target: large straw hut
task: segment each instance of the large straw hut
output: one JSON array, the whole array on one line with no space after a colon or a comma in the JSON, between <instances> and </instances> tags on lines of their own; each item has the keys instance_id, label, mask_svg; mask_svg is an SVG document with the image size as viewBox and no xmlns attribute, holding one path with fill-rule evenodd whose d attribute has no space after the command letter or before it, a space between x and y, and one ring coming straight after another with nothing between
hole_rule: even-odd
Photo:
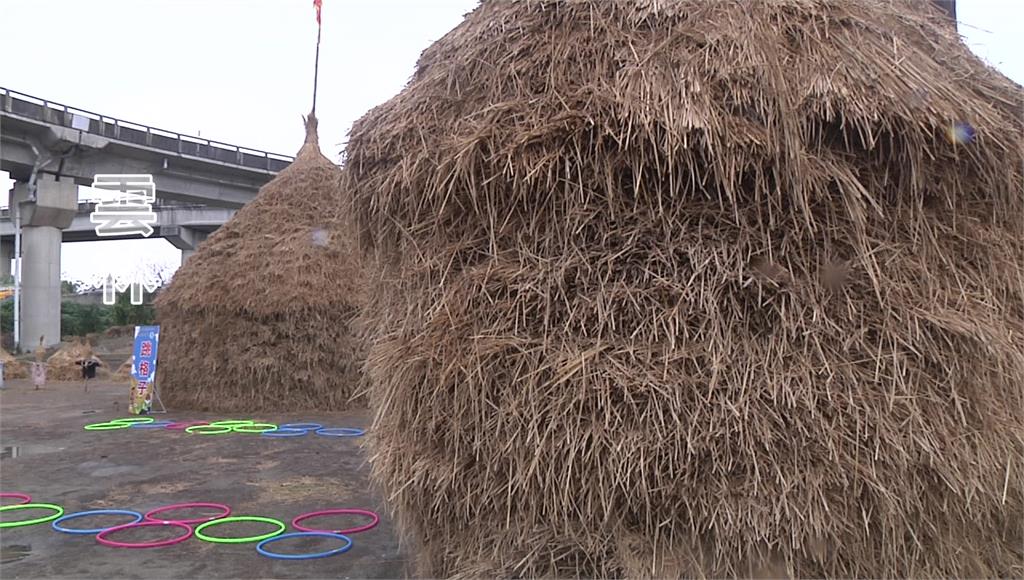
<instances>
[{"instance_id":1,"label":"large straw hut","mask_svg":"<svg viewBox=\"0 0 1024 580\"><path fill-rule=\"evenodd\" d=\"M308 117L306 140L295 161L261 189L257 197L214 233L176 273L170 286L155 301L162 332L156 381L164 402L171 408L226 411L340 409L350 405L359 388L361 355L350 324L361 298L359 261L351 242L351 230L345 226L350 210L350 200L339 187L341 170L322 155L317 142L316 118Z\"/></svg>"},{"instance_id":2,"label":"large straw hut","mask_svg":"<svg viewBox=\"0 0 1024 580\"><path fill-rule=\"evenodd\" d=\"M975 58L931 4L896 1L486 0L458 26L424 52L406 89L354 124L344 162L365 249L384 267L363 315L374 333L366 367L375 417L372 466L428 576L773 576L942 577L1021 576L1024 473L1024 271L1021 88Z\"/></svg>"}]
</instances>

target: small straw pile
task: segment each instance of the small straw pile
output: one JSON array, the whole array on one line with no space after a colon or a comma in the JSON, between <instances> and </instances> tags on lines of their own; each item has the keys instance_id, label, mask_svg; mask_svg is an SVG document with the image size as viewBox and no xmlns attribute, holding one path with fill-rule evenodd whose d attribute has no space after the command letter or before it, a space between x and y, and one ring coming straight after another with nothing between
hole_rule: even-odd
<instances>
[{"instance_id":1,"label":"small straw pile","mask_svg":"<svg viewBox=\"0 0 1024 580\"><path fill-rule=\"evenodd\" d=\"M373 468L419 558L420 574L431 577L728 577L738 575L821 577L979 577L1024 575L1024 207L1021 88L976 59L930 3L893 1L501 0L483 2L462 24L425 51L407 88L354 124L344 163L365 250L383 267L362 316L373 337L366 366L375 421Z\"/></svg>"},{"instance_id":2,"label":"small straw pile","mask_svg":"<svg viewBox=\"0 0 1024 580\"><path fill-rule=\"evenodd\" d=\"M170 285L156 300L161 336L157 381L165 404L176 408L215 411L242 411L320 409L344 409L360 387L362 354L351 324L362 295L359 260L349 238L350 201L339 186L342 171L321 154L317 143L316 118L308 117L306 141L294 162L260 190L257 197L214 233L175 275Z\"/></svg>"},{"instance_id":3,"label":"small straw pile","mask_svg":"<svg viewBox=\"0 0 1024 580\"><path fill-rule=\"evenodd\" d=\"M47 359L47 381L75 381L82 380L82 361L92 358L95 354L89 341L80 337L75 337L68 343L63 345ZM105 369L105 364L101 360L97 372L97 377L101 378L101 371Z\"/></svg>"},{"instance_id":4,"label":"small straw pile","mask_svg":"<svg viewBox=\"0 0 1024 580\"><path fill-rule=\"evenodd\" d=\"M4 362L3 371L3 375L5 379L20 379L28 377L28 371L24 363L16 358L4 349L0 347L0 361Z\"/></svg>"},{"instance_id":5,"label":"small straw pile","mask_svg":"<svg viewBox=\"0 0 1024 580\"><path fill-rule=\"evenodd\" d=\"M132 372L133 356L129 356L117 369L112 375L114 380L121 382L131 382Z\"/></svg>"}]
</instances>

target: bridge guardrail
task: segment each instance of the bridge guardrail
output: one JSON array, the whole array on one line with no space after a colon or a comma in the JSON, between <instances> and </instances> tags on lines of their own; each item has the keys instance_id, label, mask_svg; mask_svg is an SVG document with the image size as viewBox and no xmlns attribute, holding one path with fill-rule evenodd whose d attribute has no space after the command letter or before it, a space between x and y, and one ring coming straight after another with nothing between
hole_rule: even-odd
<instances>
[{"instance_id":1,"label":"bridge guardrail","mask_svg":"<svg viewBox=\"0 0 1024 580\"><path fill-rule=\"evenodd\" d=\"M0 87L0 106L6 112L44 122L84 131L92 134L119 141L250 168L270 171L275 173L281 171L293 161L293 157L251 149L169 131L130 122L53 102L23 93Z\"/></svg>"}]
</instances>

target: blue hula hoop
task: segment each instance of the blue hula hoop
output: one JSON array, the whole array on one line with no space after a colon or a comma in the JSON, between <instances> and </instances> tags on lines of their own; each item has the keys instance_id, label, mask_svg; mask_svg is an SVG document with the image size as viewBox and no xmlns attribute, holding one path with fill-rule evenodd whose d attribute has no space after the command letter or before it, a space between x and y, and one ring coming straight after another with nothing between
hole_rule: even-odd
<instances>
[{"instance_id":1,"label":"blue hula hoop","mask_svg":"<svg viewBox=\"0 0 1024 580\"><path fill-rule=\"evenodd\" d=\"M308 432L307 430L303 429L283 428L279 427L277 429L263 432L262 431L261 436L266 437L290 437L305 436Z\"/></svg>"},{"instance_id":2,"label":"blue hula hoop","mask_svg":"<svg viewBox=\"0 0 1024 580\"><path fill-rule=\"evenodd\" d=\"M130 426L130 428L137 429L152 429L165 428L169 425L174 424L174 421L164 420L160 421L156 421L151 423L135 423Z\"/></svg>"},{"instance_id":3,"label":"blue hula hoop","mask_svg":"<svg viewBox=\"0 0 1024 580\"><path fill-rule=\"evenodd\" d=\"M286 424L280 425L280 428L285 429L294 429L315 430L323 428L323 425L316 423L290 423Z\"/></svg>"},{"instance_id":4,"label":"blue hula hoop","mask_svg":"<svg viewBox=\"0 0 1024 580\"><path fill-rule=\"evenodd\" d=\"M331 427L318 429L316 431L317 435L336 437L356 437L365 435L365 430L354 428L342 428L344 427L332 428Z\"/></svg>"},{"instance_id":5,"label":"blue hula hoop","mask_svg":"<svg viewBox=\"0 0 1024 580\"><path fill-rule=\"evenodd\" d=\"M118 524L106 528L86 529L74 529L61 527L59 523L75 518L100 515L130 515L136 518L133 522L127 522L130 524L138 523L143 519L143 515L137 512L129 510L103 509L97 510L83 511L63 516L52 522L52 527L55 531L71 534L75 534L88 535L97 534L109 529L128 524Z\"/></svg>"},{"instance_id":6,"label":"blue hula hoop","mask_svg":"<svg viewBox=\"0 0 1024 580\"><path fill-rule=\"evenodd\" d=\"M352 540L348 537L344 535L330 532L294 532L284 534L263 540L257 544L256 549L258 553L264 556L275 559L296 560L303 560L323 558L343 553L352 548L353 544ZM309 554L282 554L271 552L265 549L264 546L270 543L278 541L298 537L324 537L343 540L347 543L342 547L327 551Z\"/></svg>"}]
</instances>

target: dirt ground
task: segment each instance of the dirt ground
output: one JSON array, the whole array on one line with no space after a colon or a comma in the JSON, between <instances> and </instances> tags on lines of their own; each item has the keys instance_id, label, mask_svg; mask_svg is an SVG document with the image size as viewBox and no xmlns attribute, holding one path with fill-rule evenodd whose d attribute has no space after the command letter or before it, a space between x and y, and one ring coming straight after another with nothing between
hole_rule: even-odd
<instances>
[{"instance_id":1,"label":"dirt ground","mask_svg":"<svg viewBox=\"0 0 1024 580\"><path fill-rule=\"evenodd\" d=\"M0 396L0 491L30 494L35 502L59 504L67 514L91 509L129 509L142 513L165 504L207 501L231 506L233 515L252 515L276 518L291 526L291 518L309 511L334 508L362 508L380 513L382 522L375 529L351 535L354 545L348 552L323 559L291 561L271 559L257 554L254 544L212 544L192 538L178 545L151 549L115 549L98 544L93 536L54 532L49 523L0 530L0 576L8 578L406 578L406 560L378 494L370 489L362 438L333 438L313 434L291 438L269 438L253 435L202 436L160 429L83 430L84 425L126 416L127 386L112 383L91 385L87 394L78 383L55 383L35 392L27 380L8 381ZM285 413L244 417L169 411L155 419L194 420L252 419L277 423L314 421L329 426L367 428L369 420L366 411L326 415ZM281 552L318 551L335 548L340 544L318 539L279 543ZM241 524L210 531L223 536L258 534L273 529L261 524ZM169 529L126 532L117 541L153 541L173 536ZM312 521L309 525L347 527L366 522L341 515ZM3 514L3 521L39 517L49 512L28 510ZM85 519L68 527L101 527L125 521ZM17 502L3 499L4 506Z\"/></svg>"}]
</instances>

